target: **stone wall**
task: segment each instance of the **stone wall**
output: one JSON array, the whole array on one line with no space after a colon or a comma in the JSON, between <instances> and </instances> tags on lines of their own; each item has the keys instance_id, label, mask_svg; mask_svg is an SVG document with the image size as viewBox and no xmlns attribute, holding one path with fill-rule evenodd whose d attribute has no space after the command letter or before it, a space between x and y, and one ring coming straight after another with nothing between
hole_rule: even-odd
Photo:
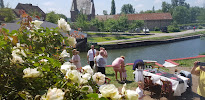
<instances>
[{"instance_id":1,"label":"stone wall","mask_svg":"<svg viewBox=\"0 0 205 100\"><path fill-rule=\"evenodd\" d=\"M144 21L144 26L147 26L150 31L153 31L155 27L156 27L160 28L169 26L171 24L172 20L148 20Z\"/></svg>"}]
</instances>

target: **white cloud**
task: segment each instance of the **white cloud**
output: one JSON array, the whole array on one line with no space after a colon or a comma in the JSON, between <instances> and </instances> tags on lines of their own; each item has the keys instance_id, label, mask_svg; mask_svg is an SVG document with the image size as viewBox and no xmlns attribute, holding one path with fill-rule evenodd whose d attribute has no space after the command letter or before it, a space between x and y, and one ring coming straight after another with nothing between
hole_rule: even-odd
<instances>
[{"instance_id":1,"label":"white cloud","mask_svg":"<svg viewBox=\"0 0 205 100\"><path fill-rule=\"evenodd\" d=\"M42 4L45 6L52 6L56 3L52 2L46 2Z\"/></svg>"},{"instance_id":2,"label":"white cloud","mask_svg":"<svg viewBox=\"0 0 205 100\"><path fill-rule=\"evenodd\" d=\"M154 4L161 4L162 2L162 0L154 0Z\"/></svg>"},{"instance_id":3,"label":"white cloud","mask_svg":"<svg viewBox=\"0 0 205 100\"><path fill-rule=\"evenodd\" d=\"M139 4L134 7L139 8L141 8L145 6L143 4Z\"/></svg>"}]
</instances>

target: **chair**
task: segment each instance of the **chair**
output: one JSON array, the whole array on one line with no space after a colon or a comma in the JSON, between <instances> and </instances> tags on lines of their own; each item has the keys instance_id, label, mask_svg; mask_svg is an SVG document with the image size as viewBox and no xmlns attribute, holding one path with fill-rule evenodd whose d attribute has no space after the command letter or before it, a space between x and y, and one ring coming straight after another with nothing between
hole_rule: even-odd
<instances>
[{"instance_id":1,"label":"chair","mask_svg":"<svg viewBox=\"0 0 205 100\"><path fill-rule=\"evenodd\" d=\"M144 89L146 89L150 90L152 96L153 91L154 93L155 85L151 79L151 76L144 76Z\"/></svg>"},{"instance_id":2,"label":"chair","mask_svg":"<svg viewBox=\"0 0 205 100\"><path fill-rule=\"evenodd\" d=\"M172 83L169 81L165 81L160 79L160 80L163 84L161 88L160 98L163 94L167 95L168 94L169 95L168 100L172 100L174 92L172 89Z\"/></svg>"}]
</instances>

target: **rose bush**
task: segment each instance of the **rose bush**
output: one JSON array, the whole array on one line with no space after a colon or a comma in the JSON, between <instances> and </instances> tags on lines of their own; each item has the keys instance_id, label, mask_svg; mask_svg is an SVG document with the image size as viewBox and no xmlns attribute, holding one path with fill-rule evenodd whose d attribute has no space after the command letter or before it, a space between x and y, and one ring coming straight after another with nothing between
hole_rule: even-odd
<instances>
[{"instance_id":1,"label":"rose bush","mask_svg":"<svg viewBox=\"0 0 205 100\"><path fill-rule=\"evenodd\" d=\"M80 99L91 100L89 99L102 100L112 99L119 100L124 98L119 92L117 88L112 84L105 85L105 80L106 76L99 72L94 74L92 68L88 65L84 67L83 66L81 70L77 70L76 66L71 63L67 62L62 58L66 57L70 57L70 53L73 47L75 47L76 41L74 37L70 37L69 32L71 30L69 24L63 19L59 19L58 24L59 28L44 28L39 26L42 24L40 21L33 21L32 23L32 18L25 14L23 20L20 22L21 26L19 30L10 31L1 27L0 30L0 67L1 71L0 76L0 99L13 100L17 99L40 100L76 100ZM68 37L64 37L61 33L61 29L63 32L68 32ZM127 95L127 98L133 98L133 96ZM66 46L67 48L63 48Z\"/></svg>"}]
</instances>

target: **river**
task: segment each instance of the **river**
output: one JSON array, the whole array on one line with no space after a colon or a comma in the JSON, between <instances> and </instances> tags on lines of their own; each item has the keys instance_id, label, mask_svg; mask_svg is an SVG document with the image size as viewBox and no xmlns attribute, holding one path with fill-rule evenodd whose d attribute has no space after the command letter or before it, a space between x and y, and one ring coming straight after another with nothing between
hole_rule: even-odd
<instances>
[{"instance_id":1,"label":"river","mask_svg":"<svg viewBox=\"0 0 205 100\"><path fill-rule=\"evenodd\" d=\"M199 39L195 39L183 41L171 43L155 45L146 46L129 48L120 49L112 50L107 50L108 54L107 65L111 65L112 61L117 57L121 56L121 55L125 56L125 63L132 63L137 59L150 60L154 60L161 64L165 63L164 62L164 60L171 59L179 58L190 57L196 56L202 53L205 53L205 38L197 38ZM87 60L86 55L87 57L87 52L83 52L81 53L80 54L82 67L83 66L87 64Z\"/></svg>"}]
</instances>

